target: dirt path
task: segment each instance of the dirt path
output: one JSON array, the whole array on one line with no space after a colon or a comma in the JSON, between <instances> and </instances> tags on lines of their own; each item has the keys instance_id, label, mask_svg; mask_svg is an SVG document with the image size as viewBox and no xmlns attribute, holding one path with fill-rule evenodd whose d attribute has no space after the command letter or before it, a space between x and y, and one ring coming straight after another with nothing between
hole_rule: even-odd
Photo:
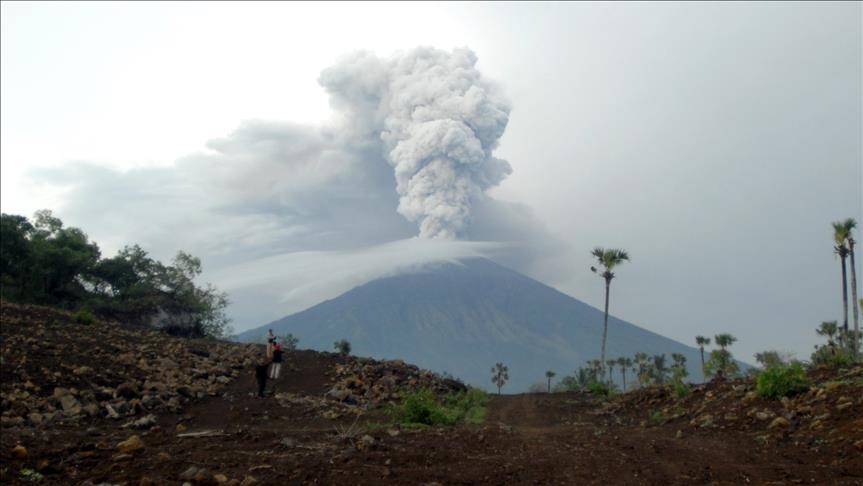
<instances>
[{"instance_id":1,"label":"dirt path","mask_svg":"<svg viewBox=\"0 0 863 486\"><path fill-rule=\"evenodd\" d=\"M328 388L338 356L299 351L295 356L296 371L286 373L274 388L295 398L296 402L254 398L255 384L251 369L227 385L222 395L210 397L189 406L183 413L158 416L158 427L139 432L119 427L119 422L103 420L76 427L57 427L40 435L23 436L32 456L11 466L31 468L47 460L42 484L184 484L212 484L215 473L238 481L253 476L258 484L597 484L658 485L691 484L863 484L863 462L846 461L837 466L833 450L821 445L779 440L763 446L746 432L722 428L699 429L689 426L688 419L660 425L641 424L651 413L646 407L609 411L604 402L582 393L490 396L485 424L474 426L408 429L395 426L380 410L363 414L359 419L348 410L337 418L328 418L306 398L320 399ZM116 444L137 432L146 447L131 459L117 455ZM208 470L196 480L188 474L192 467ZM17 474L10 483L26 483Z\"/></svg>"}]
</instances>

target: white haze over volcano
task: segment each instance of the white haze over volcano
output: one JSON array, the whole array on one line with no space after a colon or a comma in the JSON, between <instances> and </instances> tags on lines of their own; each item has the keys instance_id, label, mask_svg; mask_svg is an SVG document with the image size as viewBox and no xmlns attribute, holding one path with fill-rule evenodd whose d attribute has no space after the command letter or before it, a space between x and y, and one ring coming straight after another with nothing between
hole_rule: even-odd
<instances>
[{"instance_id":1,"label":"white haze over volcano","mask_svg":"<svg viewBox=\"0 0 863 486\"><path fill-rule=\"evenodd\" d=\"M483 197L484 191L500 183L511 171L509 163L491 156L507 125L510 105L497 88L483 78L475 66L477 58L469 49L457 49L450 53L430 48L418 48L389 59L380 59L373 54L361 52L348 57L322 73L319 80L331 96L331 104L343 117L344 128L350 133L362 133L365 126L373 129L368 135L382 140L386 159L394 169L399 202L397 211L411 221L419 223L421 237L453 239L461 235L470 222L472 202Z\"/></svg>"}]
</instances>

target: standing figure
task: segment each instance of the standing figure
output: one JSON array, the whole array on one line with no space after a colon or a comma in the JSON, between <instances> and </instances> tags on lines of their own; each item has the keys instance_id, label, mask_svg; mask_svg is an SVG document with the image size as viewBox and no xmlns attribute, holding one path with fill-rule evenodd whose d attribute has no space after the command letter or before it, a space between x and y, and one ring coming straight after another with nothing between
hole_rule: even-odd
<instances>
[{"instance_id":1,"label":"standing figure","mask_svg":"<svg viewBox=\"0 0 863 486\"><path fill-rule=\"evenodd\" d=\"M283 358L283 352L279 343L275 341L274 346L273 355L270 376L271 379L278 379L280 374L280 370Z\"/></svg>"},{"instance_id":2,"label":"standing figure","mask_svg":"<svg viewBox=\"0 0 863 486\"><path fill-rule=\"evenodd\" d=\"M275 337L272 329L269 329L267 336L267 341L266 356L268 360L272 360L273 356L273 346L275 341Z\"/></svg>"},{"instance_id":3,"label":"standing figure","mask_svg":"<svg viewBox=\"0 0 863 486\"><path fill-rule=\"evenodd\" d=\"M269 364L268 360L262 359L255 365L255 376L257 381L258 387L258 397L263 398L267 380L267 372Z\"/></svg>"}]
</instances>

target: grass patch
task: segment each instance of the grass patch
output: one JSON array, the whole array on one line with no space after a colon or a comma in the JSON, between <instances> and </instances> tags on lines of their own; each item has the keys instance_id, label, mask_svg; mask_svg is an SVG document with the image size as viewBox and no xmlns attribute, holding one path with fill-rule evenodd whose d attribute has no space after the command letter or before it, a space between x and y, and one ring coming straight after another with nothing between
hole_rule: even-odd
<instances>
[{"instance_id":1,"label":"grass patch","mask_svg":"<svg viewBox=\"0 0 863 486\"><path fill-rule=\"evenodd\" d=\"M780 398L804 391L809 388L809 382L802 364L798 363L793 363L788 365L772 367L758 374L756 381L756 391L760 396L770 398Z\"/></svg>"},{"instance_id":2,"label":"grass patch","mask_svg":"<svg viewBox=\"0 0 863 486\"><path fill-rule=\"evenodd\" d=\"M460 423L479 424L485 419L487 396L482 390L471 389L466 392L448 395L438 400L429 389L424 389L406 395L401 403L390 410L391 415L395 421L405 426L419 426L452 425Z\"/></svg>"}]
</instances>

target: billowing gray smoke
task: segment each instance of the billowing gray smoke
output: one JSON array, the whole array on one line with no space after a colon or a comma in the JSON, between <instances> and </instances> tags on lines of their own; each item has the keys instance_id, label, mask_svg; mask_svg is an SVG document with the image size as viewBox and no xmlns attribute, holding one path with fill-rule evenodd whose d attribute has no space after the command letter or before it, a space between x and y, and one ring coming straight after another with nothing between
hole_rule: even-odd
<instances>
[{"instance_id":1,"label":"billowing gray smoke","mask_svg":"<svg viewBox=\"0 0 863 486\"><path fill-rule=\"evenodd\" d=\"M341 117L342 130L357 143L377 137L381 142L385 157L394 168L397 192L400 197L398 212L411 221L418 222L421 237L455 239L469 224L472 203L483 196L484 191L500 183L512 170L506 161L494 158L492 154L507 125L510 105L497 88L482 77L475 66L477 59L472 51L463 48L449 52L428 48L418 48L389 59L381 59L367 52L356 53L322 72L319 81L331 95L331 104Z\"/></svg>"}]
</instances>

